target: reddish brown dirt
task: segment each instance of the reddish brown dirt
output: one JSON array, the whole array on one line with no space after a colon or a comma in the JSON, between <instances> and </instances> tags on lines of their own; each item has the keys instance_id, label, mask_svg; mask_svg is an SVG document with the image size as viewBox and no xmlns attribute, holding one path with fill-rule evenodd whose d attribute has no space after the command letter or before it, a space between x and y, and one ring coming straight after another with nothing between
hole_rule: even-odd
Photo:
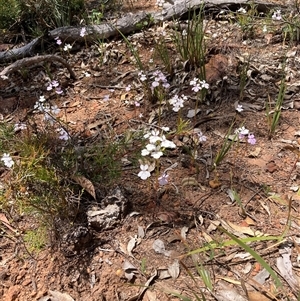
<instances>
[{"instance_id":1,"label":"reddish brown dirt","mask_svg":"<svg viewBox=\"0 0 300 301\"><path fill-rule=\"evenodd\" d=\"M299 182L298 167L293 168L298 156L285 148L288 140L298 142L299 116L298 108L284 110L276 134L269 140L266 113L260 99L275 101L280 77L275 73L280 71L277 67L287 50L299 51L298 45L284 45L281 37L276 44L276 33L266 37L259 29L254 37L242 40L242 31L234 24L210 21L207 30L210 37L219 34L216 38L208 38L208 58L216 61L207 65L207 72L211 77L211 91L207 101L200 106L202 112L190 124L200 128L208 138L198 150L198 160L192 162L188 153L189 149L170 151L162 161L162 170L177 162L178 166L169 172L171 184L158 194L136 176L139 171L138 164L123 170L121 178L115 183L125 189L133 211L140 214L125 217L116 228L105 232L93 231L93 244L88 248L70 256L66 256L64 247L49 243L40 253L28 254L21 238L3 224L0 229L0 299L6 301L20 301L39 300L51 290L69 294L73 298L80 301L107 300L133 300L154 272L166 269L182 254L202 246L208 241L208 234L217 241L225 238L217 230L207 233L212 221L226 221L242 226L249 226L249 220L242 214L240 206L235 202L231 202L226 192L229 188L237 190L244 207L253 221L252 230L279 236L285 228L289 209L288 202L292 199L291 216L294 223L287 234L294 239L299 230L299 194L290 190L290 186L297 186ZM58 98L54 95L49 96L60 108L68 101L67 109L58 116L69 124L71 134L92 141L100 141L111 133L111 125L116 136L130 130L136 130L148 123L150 115L155 106L142 98L140 107L133 107L133 99L140 91L125 91L125 87L136 80L137 72L125 43L121 41L111 41L118 50L117 61L112 50L106 64L100 65L98 59L91 55L91 48L83 48L78 52L70 55L69 59L80 80L71 82L64 71L53 66L51 71L63 84L65 95ZM40 91L47 94L44 83L38 76L40 69L31 70L32 77L25 79L16 73L11 79L20 90L8 93L2 100L0 111L4 119L10 119L14 122L24 120L36 101ZM151 282L151 287L139 300L179 300L169 292L183 293L193 298L192 292L204 287L200 277L196 286L181 264L180 276L175 279L156 279ZM223 144L224 137L234 119L236 125L243 125L255 134L258 143L254 146L241 144L232 148L228 155L213 173L204 164L209 165ZM268 84L256 84L254 76L248 83L245 91L250 91L241 102L253 106L238 115L235 111L234 103L239 100L238 74L241 63L237 57L250 54L251 60L250 69L254 71L264 65L262 73L271 70L268 74L274 75ZM209 266L209 251L198 256L199 262L207 262L215 285L224 276L232 278L243 270L247 262L229 257L217 259ZM140 35L138 48L143 63L149 62L153 40L147 32ZM126 253L127 244L138 232L138 226L145 228L152 224L145 236L133 251L133 257ZM258 251L271 265L275 265L278 252L263 252L273 243L258 244ZM128 282L124 276L123 265L127 259L138 269L133 283ZM21 217L16 221L10 220L10 226L22 233L33 223L27 218ZM289 59L292 75L287 84L297 83L299 79L297 54ZM152 246L155 239L163 239L166 249L173 251L170 257L155 253ZM128 5L135 10L154 8L154 1L137 1ZM165 115L164 125L175 129L177 117L174 112ZM182 263L195 274L193 261L189 258L183 258ZM185 226L189 228L187 238L180 237L181 229ZM246 277L251 277L258 273L252 260L252 269ZM298 90L291 96L296 105L300 98ZM124 88L109 92L110 87L121 83ZM190 141L182 143L181 137L172 137L174 142L188 145ZM7 90L7 82L0 81L0 90ZM188 109L195 104L191 101L182 113L185 117ZM271 199L269 192L275 193L280 197ZM187 83L186 95L193 94ZM92 77L79 76L88 71ZM155 58L154 63L158 67L162 63ZM105 102L104 95L110 95L110 99ZM141 266L143 261L147 264L142 271ZM231 252L242 253L232 247ZM102 188L104 183L93 183ZM207 292L206 299L213 298ZM227 41L222 41L222 33Z\"/></svg>"}]
</instances>

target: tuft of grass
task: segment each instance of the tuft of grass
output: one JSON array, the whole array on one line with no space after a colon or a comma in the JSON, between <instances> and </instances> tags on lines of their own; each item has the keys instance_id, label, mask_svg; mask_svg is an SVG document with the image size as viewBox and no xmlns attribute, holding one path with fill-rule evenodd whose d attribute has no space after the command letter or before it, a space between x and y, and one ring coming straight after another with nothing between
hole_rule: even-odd
<instances>
[{"instance_id":1,"label":"tuft of grass","mask_svg":"<svg viewBox=\"0 0 300 301\"><path fill-rule=\"evenodd\" d=\"M217 167L223 160L227 155L233 144L237 141L238 135L237 133L233 135L232 134L232 130L233 124L232 124L229 129L226 136L225 135L224 141L221 148L217 154L214 160L214 164L213 166L215 170Z\"/></svg>"},{"instance_id":2,"label":"tuft of grass","mask_svg":"<svg viewBox=\"0 0 300 301\"><path fill-rule=\"evenodd\" d=\"M21 13L20 4L18 0L0 0L0 29L9 29L18 19Z\"/></svg>"},{"instance_id":3,"label":"tuft of grass","mask_svg":"<svg viewBox=\"0 0 300 301\"><path fill-rule=\"evenodd\" d=\"M247 12L244 8L239 9L236 14L237 22L241 28L244 36L243 38L253 38L254 36L254 32L255 20L258 16L257 6L254 2L250 2L250 6Z\"/></svg>"},{"instance_id":4,"label":"tuft of grass","mask_svg":"<svg viewBox=\"0 0 300 301\"><path fill-rule=\"evenodd\" d=\"M275 132L279 123L281 114L282 106L284 99L286 91L286 84L284 76L281 81L277 98L274 109L272 114L271 110L272 110L270 102L266 104L266 111L267 119L269 130L269 139L271 139Z\"/></svg>"},{"instance_id":5,"label":"tuft of grass","mask_svg":"<svg viewBox=\"0 0 300 301\"><path fill-rule=\"evenodd\" d=\"M199 77L201 80L205 80L205 56L206 52L205 37L205 32L203 12L203 5L198 12L189 10L188 15L188 19L186 28L183 28L180 24L178 27L178 31L175 31L173 35L173 41L175 45L177 52L180 56L183 62L188 62L191 68L199 69Z\"/></svg>"},{"instance_id":6,"label":"tuft of grass","mask_svg":"<svg viewBox=\"0 0 300 301\"><path fill-rule=\"evenodd\" d=\"M39 35L49 30L59 27L78 24L80 19L86 19L86 12L84 0L24 0L25 1L17 0L10 0L6 1L0 0L0 28L7 29L14 24L17 29L21 27L28 33Z\"/></svg>"},{"instance_id":7,"label":"tuft of grass","mask_svg":"<svg viewBox=\"0 0 300 301\"><path fill-rule=\"evenodd\" d=\"M244 97L245 88L247 84L248 74L247 74L249 69L251 57L249 55L246 60L246 58L245 58L241 67L240 72L240 84L239 82L240 90L240 98L239 96L240 101L243 101Z\"/></svg>"},{"instance_id":8,"label":"tuft of grass","mask_svg":"<svg viewBox=\"0 0 300 301\"><path fill-rule=\"evenodd\" d=\"M160 58L166 69L168 74L172 77L171 78L173 77L174 73L173 63L170 55L169 50L163 35L161 34L159 38L156 42L155 50L156 52L156 56L157 54Z\"/></svg>"},{"instance_id":9,"label":"tuft of grass","mask_svg":"<svg viewBox=\"0 0 300 301\"><path fill-rule=\"evenodd\" d=\"M8 212L12 210L20 214L24 214L32 217L52 230L57 222L76 220L79 203L72 201L75 196L80 196L86 187L78 187L79 183L70 182L71 177L79 175L84 177L100 186L105 183L105 187L114 182L120 177L122 168L121 159L127 152L126 148L130 146L131 140L126 137L122 139L115 139L104 141L101 146L85 147L76 146L74 141L63 142L58 139L55 131L51 131L49 126L46 130L34 134L29 126L24 132L15 133L11 125L0 124L0 154L9 153L15 163L10 169L0 194L0 208ZM135 155L131 151L131 156Z\"/></svg>"},{"instance_id":10,"label":"tuft of grass","mask_svg":"<svg viewBox=\"0 0 300 301\"><path fill-rule=\"evenodd\" d=\"M4 207L12 206L20 213L36 214L40 215L41 219L50 224L54 217L64 215L68 216L68 210L70 209L65 202L65 198L67 194L68 188L60 184L63 178L63 173L56 168L51 159L51 153L54 150L49 146L54 142L51 136L38 136L25 134L24 136L11 139L9 144L6 145L5 150L9 153L11 153L15 163L11 171L9 179L6 183L4 193L0 198L0 204Z\"/></svg>"}]
</instances>

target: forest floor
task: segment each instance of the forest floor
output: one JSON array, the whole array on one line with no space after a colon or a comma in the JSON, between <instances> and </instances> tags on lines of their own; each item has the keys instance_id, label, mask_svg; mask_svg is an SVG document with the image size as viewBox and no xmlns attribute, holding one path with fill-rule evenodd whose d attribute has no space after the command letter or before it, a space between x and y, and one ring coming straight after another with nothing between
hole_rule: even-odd
<instances>
[{"instance_id":1,"label":"forest floor","mask_svg":"<svg viewBox=\"0 0 300 301\"><path fill-rule=\"evenodd\" d=\"M5 301L60 300L94 301L128 300L179 300L178 295L186 296L193 300L202 293L207 300L286 300L296 300L299 283L293 283L299 273L299 180L298 162L300 139L300 73L299 46L297 42L286 40L279 25L275 25L268 32L263 31L263 20L259 20L251 31L243 31L237 22L205 16L207 74L210 87L205 101L198 106L200 110L195 118L187 118L188 111L196 106L189 82L196 76L196 70L178 70L171 82L171 90L186 94L189 98L182 111L182 118L189 121L189 134L169 137L178 147L167 152L161 159L161 171L168 169L169 184L156 190L138 177L139 163L130 161L130 154L122 156L124 164L120 178L106 183L93 183L95 188L102 191L103 197L112 195L118 186L128 208L121 220L108 230L98 230L87 223L77 224L65 231L73 231L80 226L87 228L92 237L87 246L75 250L71 240L72 234L67 232L67 241L49 242L39 251L29 251L21 236L29 228L35 229L37 222L24 214L0 226L0 299ZM115 38L100 45L106 49L101 56L96 45L79 46L66 57L78 77L74 82L65 71L55 64L51 65L51 72L62 85L65 94L58 97L46 90L47 81L43 67L32 69L28 78L16 73L8 81L0 81L0 91L10 91L2 95L0 112L3 119L13 123L25 121L42 91L61 109L59 117L67 124L71 135L78 137L86 144L97 146L105 140L131 133L152 129L151 124L157 124L157 104L150 103L143 93L132 54L122 38ZM211 246L191 256L184 256L187 252L209 245L210 241L225 242L231 239L218 227L220 227L240 238L271 236L277 237L284 233L284 243L274 240L256 241L250 245L276 272L285 286L276 290L273 277L262 277L264 268L237 244L222 247ZM172 22L166 22L127 36L129 40L136 48L143 63L151 70L165 70L161 61L155 54L156 40L162 31L172 30ZM213 162L232 124L234 128L243 126L256 136L256 144L235 143L222 162L213 170ZM281 83L285 59L286 90L279 123L274 134L270 137L266 106L274 109ZM123 7L123 12L158 9L152 1L134 1L129 8ZM161 125L176 129L178 113L165 109L162 113ZM214 289L209 293L195 267L201 263L212 279ZM197 157L192 161L190 152L193 148L195 129L207 137L197 148ZM293 267L288 273L290 279L281 271L278 262L286 253ZM174 64L178 54L169 39L168 48ZM246 75L243 92L241 96L241 74ZM139 144L133 144L132 152L140 153ZM86 208L97 205L97 201L90 201ZM242 105L244 111L236 112L237 105ZM129 273L134 272L133 280L128 281ZM238 200L232 196L236 192Z\"/></svg>"}]
</instances>

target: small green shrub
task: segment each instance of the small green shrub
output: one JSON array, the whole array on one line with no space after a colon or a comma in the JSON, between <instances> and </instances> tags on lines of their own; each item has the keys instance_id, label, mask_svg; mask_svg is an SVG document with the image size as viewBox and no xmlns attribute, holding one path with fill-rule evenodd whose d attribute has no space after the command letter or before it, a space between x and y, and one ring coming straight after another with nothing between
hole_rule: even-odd
<instances>
[{"instance_id":1,"label":"small green shrub","mask_svg":"<svg viewBox=\"0 0 300 301\"><path fill-rule=\"evenodd\" d=\"M19 1L17 0L0 0L0 29L7 29L11 26L17 21L21 11L20 8Z\"/></svg>"},{"instance_id":2,"label":"small green shrub","mask_svg":"<svg viewBox=\"0 0 300 301\"><path fill-rule=\"evenodd\" d=\"M5 29L14 24L17 30L21 25L27 34L28 33L38 35L54 28L71 25L79 24L81 19L86 19L85 16L86 11L85 9L84 0L66 0L68 1L60 0L7 0L9 1L0 0L0 28Z\"/></svg>"}]
</instances>

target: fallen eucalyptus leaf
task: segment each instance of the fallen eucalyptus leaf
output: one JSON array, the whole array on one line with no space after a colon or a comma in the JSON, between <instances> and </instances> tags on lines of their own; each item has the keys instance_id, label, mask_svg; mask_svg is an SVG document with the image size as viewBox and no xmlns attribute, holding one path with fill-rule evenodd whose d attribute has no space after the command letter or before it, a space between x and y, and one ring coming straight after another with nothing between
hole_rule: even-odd
<instances>
[{"instance_id":1,"label":"fallen eucalyptus leaf","mask_svg":"<svg viewBox=\"0 0 300 301\"><path fill-rule=\"evenodd\" d=\"M247 262L243 269L242 268L242 272L245 274L247 274L251 271L252 267L252 264L249 262Z\"/></svg>"},{"instance_id":2,"label":"fallen eucalyptus leaf","mask_svg":"<svg viewBox=\"0 0 300 301\"><path fill-rule=\"evenodd\" d=\"M272 300L258 291L248 291L248 301L270 301Z\"/></svg>"},{"instance_id":3,"label":"fallen eucalyptus leaf","mask_svg":"<svg viewBox=\"0 0 300 301\"><path fill-rule=\"evenodd\" d=\"M155 291L153 291L147 290L146 293L146 295L149 301L157 301L157 295Z\"/></svg>"},{"instance_id":4,"label":"fallen eucalyptus leaf","mask_svg":"<svg viewBox=\"0 0 300 301\"><path fill-rule=\"evenodd\" d=\"M258 274L253 277L254 280L260 284L263 285L270 276L270 274L266 269L262 269L264 270L261 270Z\"/></svg>"},{"instance_id":5,"label":"fallen eucalyptus leaf","mask_svg":"<svg viewBox=\"0 0 300 301\"><path fill-rule=\"evenodd\" d=\"M152 246L155 252L161 254L165 255L166 257L170 257L171 253L171 251L167 251L165 248L164 242L162 240L158 239L157 239L154 241Z\"/></svg>"},{"instance_id":6,"label":"fallen eucalyptus leaf","mask_svg":"<svg viewBox=\"0 0 300 301\"><path fill-rule=\"evenodd\" d=\"M216 230L220 225L222 223L218 220L214 220L216 221L211 221L210 224L207 229L206 232L209 233Z\"/></svg>"},{"instance_id":7,"label":"fallen eucalyptus leaf","mask_svg":"<svg viewBox=\"0 0 300 301\"><path fill-rule=\"evenodd\" d=\"M187 226L185 226L181 228L181 236L185 241L186 239L186 235L189 229Z\"/></svg>"},{"instance_id":8,"label":"fallen eucalyptus leaf","mask_svg":"<svg viewBox=\"0 0 300 301\"><path fill-rule=\"evenodd\" d=\"M168 271L169 270L160 270L159 273L159 279L161 279L161 280L170 278L171 276Z\"/></svg>"},{"instance_id":9,"label":"fallen eucalyptus leaf","mask_svg":"<svg viewBox=\"0 0 300 301\"><path fill-rule=\"evenodd\" d=\"M261 151L261 147L255 147L254 151L251 151L248 156L251 158L257 158L259 155Z\"/></svg>"},{"instance_id":10,"label":"fallen eucalyptus leaf","mask_svg":"<svg viewBox=\"0 0 300 301\"><path fill-rule=\"evenodd\" d=\"M135 276L136 271L137 273L137 268L133 265L127 260L125 260L123 265L124 275L128 281L131 281Z\"/></svg>"},{"instance_id":11,"label":"fallen eucalyptus leaf","mask_svg":"<svg viewBox=\"0 0 300 301\"><path fill-rule=\"evenodd\" d=\"M66 293L62 293L58 291L53 291L49 290L49 294L55 298L54 300L57 301L75 301L70 295Z\"/></svg>"},{"instance_id":12,"label":"fallen eucalyptus leaf","mask_svg":"<svg viewBox=\"0 0 300 301\"><path fill-rule=\"evenodd\" d=\"M222 288L218 287L216 289L216 293L213 294L214 297L219 301L247 301L247 299L242 296L238 291L233 288L232 287L231 289L229 285L222 284Z\"/></svg>"},{"instance_id":13,"label":"fallen eucalyptus leaf","mask_svg":"<svg viewBox=\"0 0 300 301\"><path fill-rule=\"evenodd\" d=\"M138 225L138 237L140 238L144 238L145 236L145 232L143 228L144 227L142 227Z\"/></svg>"},{"instance_id":14,"label":"fallen eucalyptus leaf","mask_svg":"<svg viewBox=\"0 0 300 301\"><path fill-rule=\"evenodd\" d=\"M235 200L235 195L233 190L231 189L227 189L226 194L227 192L227 194L233 203Z\"/></svg>"},{"instance_id":15,"label":"fallen eucalyptus leaf","mask_svg":"<svg viewBox=\"0 0 300 301\"><path fill-rule=\"evenodd\" d=\"M132 253L132 251L135 247L137 242L137 237L135 236L136 237L132 237L128 243L127 245L127 249L128 255L132 256L133 257L134 257Z\"/></svg>"},{"instance_id":16,"label":"fallen eucalyptus leaf","mask_svg":"<svg viewBox=\"0 0 300 301\"><path fill-rule=\"evenodd\" d=\"M291 247L289 246L285 246L280 248L279 247L279 252L281 255L281 257L277 258L277 267L282 277L283 277L293 290L298 291L299 291L299 285L297 280L294 275L293 269L291 261Z\"/></svg>"},{"instance_id":17,"label":"fallen eucalyptus leaf","mask_svg":"<svg viewBox=\"0 0 300 301\"><path fill-rule=\"evenodd\" d=\"M177 279L179 275L180 271L179 261L177 260L175 260L173 264L168 267L168 271L169 273L173 279Z\"/></svg>"},{"instance_id":18,"label":"fallen eucalyptus leaf","mask_svg":"<svg viewBox=\"0 0 300 301\"><path fill-rule=\"evenodd\" d=\"M88 179L83 176L75 176L75 175L70 178L72 179L83 188L95 199L96 199L95 189L93 183Z\"/></svg>"},{"instance_id":19,"label":"fallen eucalyptus leaf","mask_svg":"<svg viewBox=\"0 0 300 301\"><path fill-rule=\"evenodd\" d=\"M255 234L253 230L249 227L240 226L230 222L231 221L227 221L227 223L230 227L236 231L240 232L238 233L246 234L250 236L254 236Z\"/></svg>"}]
</instances>

